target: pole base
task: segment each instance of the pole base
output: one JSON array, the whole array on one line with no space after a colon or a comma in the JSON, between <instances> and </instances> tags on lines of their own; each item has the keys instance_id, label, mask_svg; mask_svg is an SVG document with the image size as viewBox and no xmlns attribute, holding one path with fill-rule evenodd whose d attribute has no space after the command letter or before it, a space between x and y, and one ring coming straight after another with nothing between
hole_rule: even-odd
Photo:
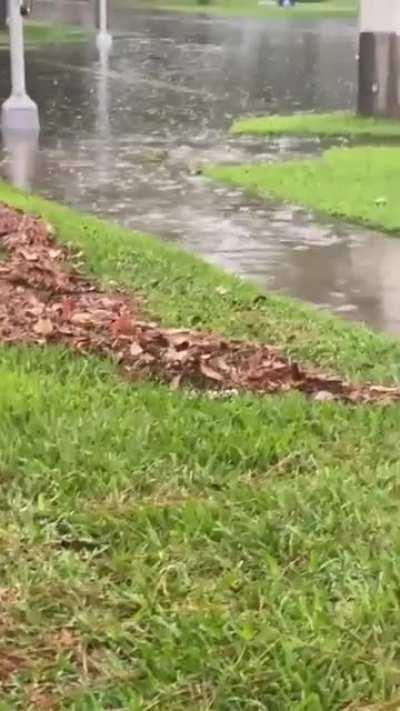
<instances>
[{"instance_id":1,"label":"pole base","mask_svg":"<svg viewBox=\"0 0 400 711\"><path fill-rule=\"evenodd\" d=\"M7 133L39 133L40 128L38 107L35 102L30 99L27 95L18 97L12 95L3 103L1 113L1 124L2 132Z\"/></svg>"},{"instance_id":2,"label":"pole base","mask_svg":"<svg viewBox=\"0 0 400 711\"><path fill-rule=\"evenodd\" d=\"M101 50L110 50L112 46L112 35L107 32L99 32L97 35L96 40L96 44L98 49Z\"/></svg>"}]
</instances>

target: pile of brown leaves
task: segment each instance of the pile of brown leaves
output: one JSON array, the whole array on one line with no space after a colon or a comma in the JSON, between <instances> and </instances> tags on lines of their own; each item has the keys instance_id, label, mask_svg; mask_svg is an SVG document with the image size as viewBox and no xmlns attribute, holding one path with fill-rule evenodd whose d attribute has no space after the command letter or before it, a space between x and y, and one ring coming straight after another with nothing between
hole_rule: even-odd
<instances>
[{"instance_id":1,"label":"pile of brown leaves","mask_svg":"<svg viewBox=\"0 0 400 711\"><path fill-rule=\"evenodd\" d=\"M162 328L156 324L140 319L138 305L132 298L120 293L104 293L69 264L67 250L55 244L50 227L35 218L0 205L0 245L6 252L5 259L0 261L0 341L4 343L61 343L83 353L96 353L113 358L131 378L154 378L169 383L173 389L185 384L200 389L269 393L296 390L320 400L341 399L352 401L400 400L400 388L387 388L376 386L355 387L341 380L308 370L284 357L272 347L255 343L224 339L215 334Z\"/></svg>"}]
</instances>

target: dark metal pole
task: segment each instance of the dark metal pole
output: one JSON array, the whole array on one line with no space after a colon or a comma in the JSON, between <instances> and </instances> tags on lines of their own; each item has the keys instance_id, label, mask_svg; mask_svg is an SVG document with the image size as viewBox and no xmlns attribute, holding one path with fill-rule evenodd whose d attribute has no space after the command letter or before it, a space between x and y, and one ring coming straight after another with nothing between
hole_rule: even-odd
<instances>
[{"instance_id":1,"label":"dark metal pole","mask_svg":"<svg viewBox=\"0 0 400 711\"><path fill-rule=\"evenodd\" d=\"M5 29L6 27L7 13L7 0L0 0L0 27L1 29Z\"/></svg>"},{"instance_id":2,"label":"dark metal pole","mask_svg":"<svg viewBox=\"0 0 400 711\"><path fill-rule=\"evenodd\" d=\"M95 23L95 27L98 31L100 28L100 4L99 0L94 0Z\"/></svg>"}]
</instances>

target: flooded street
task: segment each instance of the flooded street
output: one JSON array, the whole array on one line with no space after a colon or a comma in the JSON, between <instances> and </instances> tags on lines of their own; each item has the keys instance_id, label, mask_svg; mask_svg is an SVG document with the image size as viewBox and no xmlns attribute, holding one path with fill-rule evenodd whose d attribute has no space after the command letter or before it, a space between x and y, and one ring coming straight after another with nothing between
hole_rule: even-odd
<instances>
[{"instance_id":1,"label":"flooded street","mask_svg":"<svg viewBox=\"0 0 400 711\"><path fill-rule=\"evenodd\" d=\"M355 103L356 29L353 22L319 21L308 23L176 16L122 8L113 10L111 26L116 36L110 55L99 56L94 44L67 45L28 52L28 87L40 107L42 129L39 151L23 145L4 147L1 158L2 175L41 194L178 243L233 273L256 280L263 288L278 290L350 318L362 320L381 330L400 334L400 283L397 274L400 263L400 240L314 218L304 210L246 198L241 192L210 183L198 174L203 163L286 159L292 156L315 155L322 149L318 141L239 139L228 138L228 129L233 118L245 114L352 107ZM54 11L51 4L38 2L38 15L56 21L60 18L89 26L92 17L88 3L72 0ZM8 94L8 56L3 50L0 55L0 91L2 99Z\"/></svg>"}]
</instances>

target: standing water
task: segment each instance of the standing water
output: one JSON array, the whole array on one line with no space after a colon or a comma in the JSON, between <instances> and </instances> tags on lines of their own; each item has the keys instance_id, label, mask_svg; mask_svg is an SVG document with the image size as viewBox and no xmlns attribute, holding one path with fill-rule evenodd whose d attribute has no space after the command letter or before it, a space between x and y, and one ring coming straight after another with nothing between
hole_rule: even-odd
<instances>
[{"instance_id":1,"label":"standing water","mask_svg":"<svg viewBox=\"0 0 400 711\"><path fill-rule=\"evenodd\" d=\"M136 10L128 7L113 10L111 25L116 36L111 54L99 56L94 43L34 49L28 52L28 84L30 93L40 106L42 127L40 151L33 157L31 147L4 147L1 159L1 174L17 183L25 183L40 194L179 243L229 271L256 280L262 287L280 291L389 332L400 333L400 283L396 274L400 259L400 241L357 228L315 219L305 210L247 198L241 192L216 185L198 175L199 167L206 162L240 162L252 160L283 160L294 156L315 155L322 149L318 141L241 139L228 138L228 128L233 118L245 114L351 107L355 102L356 29L352 22L224 19ZM91 25L90 3L71 0L52 9L54 5L38 1L37 16ZM8 53L0 52L0 92L2 99L9 93Z\"/></svg>"}]
</instances>

